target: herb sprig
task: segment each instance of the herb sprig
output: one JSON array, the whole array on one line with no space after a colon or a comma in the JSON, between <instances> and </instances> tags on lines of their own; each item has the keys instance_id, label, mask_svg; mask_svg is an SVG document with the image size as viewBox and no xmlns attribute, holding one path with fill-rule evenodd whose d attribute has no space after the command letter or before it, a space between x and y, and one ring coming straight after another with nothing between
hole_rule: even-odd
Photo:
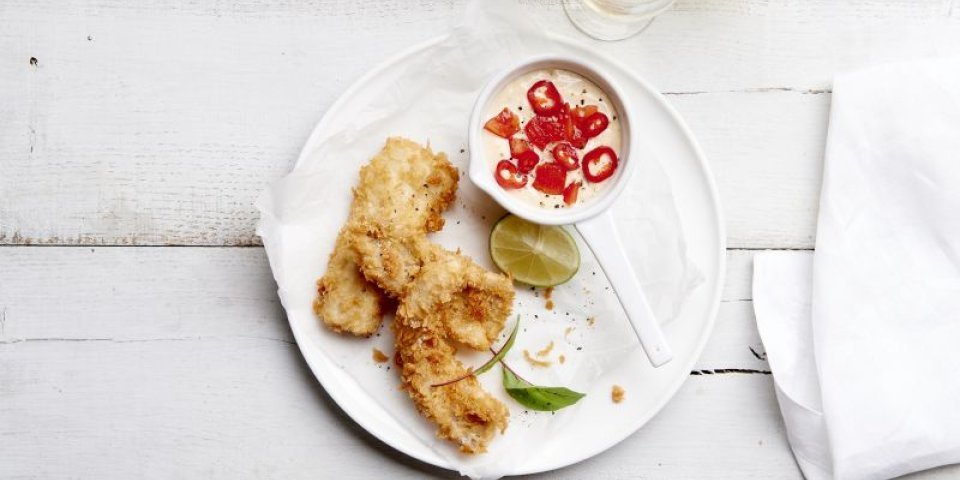
<instances>
[{"instance_id":1,"label":"herb sprig","mask_svg":"<svg viewBox=\"0 0 960 480\"><path fill-rule=\"evenodd\" d=\"M519 331L520 319L518 314L514 328L504 345L499 351L489 348L494 357L475 370L471 370L459 377L433 385L431 387L439 387L452 384L473 376L477 376L488 371L498 362L503 366L502 371L503 385L507 393L516 401L528 409L539 411L556 411L575 404L586 395L563 387L548 387L536 385L526 380L516 373L503 359L513 346Z\"/></svg>"}]
</instances>

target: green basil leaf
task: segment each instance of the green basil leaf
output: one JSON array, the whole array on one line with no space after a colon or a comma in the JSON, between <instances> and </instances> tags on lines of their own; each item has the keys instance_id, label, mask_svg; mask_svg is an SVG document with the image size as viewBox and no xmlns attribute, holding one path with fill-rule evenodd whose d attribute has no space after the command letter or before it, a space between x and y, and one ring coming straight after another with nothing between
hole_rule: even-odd
<instances>
[{"instance_id":1,"label":"green basil leaf","mask_svg":"<svg viewBox=\"0 0 960 480\"><path fill-rule=\"evenodd\" d=\"M508 391L512 389L519 389L531 387L535 387L536 386L519 377L511 370L504 365L503 372L503 385Z\"/></svg>"},{"instance_id":2,"label":"green basil leaf","mask_svg":"<svg viewBox=\"0 0 960 480\"><path fill-rule=\"evenodd\" d=\"M509 337L503 347L487 362L472 373L477 376L489 370L497 363L502 360L512 347L518 334L520 323L520 316L517 315L515 326Z\"/></svg>"},{"instance_id":3,"label":"green basil leaf","mask_svg":"<svg viewBox=\"0 0 960 480\"><path fill-rule=\"evenodd\" d=\"M503 383L507 393L519 403L532 410L541 411L555 411L577 403L585 394L573 391L564 387L542 387L534 385L518 377L507 368L503 368Z\"/></svg>"}]
</instances>

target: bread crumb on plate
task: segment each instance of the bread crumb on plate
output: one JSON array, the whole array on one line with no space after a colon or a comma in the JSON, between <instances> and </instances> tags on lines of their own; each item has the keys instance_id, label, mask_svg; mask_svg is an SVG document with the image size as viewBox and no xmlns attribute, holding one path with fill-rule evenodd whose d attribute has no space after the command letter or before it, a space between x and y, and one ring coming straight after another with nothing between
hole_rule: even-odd
<instances>
[{"instance_id":1,"label":"bread crumb on plate","mask_svg":"<svg viewBox=\"0 0 960 480\"><path fill-rule=\"evenodd\" d=\"M617 385L613 385L611 394L611 398L614 403L621 403L625 396L625 390L621 386Z\"/></svg>"},{"instance_id":2,"label":"bread crumb on plate","mask_svg":"<svg viewBox=\"0 0 960 480\"><path fill-rule=\"evenodd\" d=\"M546 347L536 352L536 356L539 357L544 357L548 355L553 350L554 346L554 342L552 340Z\"/></svg>"},{"instance_id":3,"label":"bread crumb on plate","mask_svg":"<svg viewBox=\"0 0 960 480\"><path fill-rule=\"evenodd\" d=\"M373 360L377 363L384 363L389 361L389 357L383 352L377 348L373 348L372 355Z\"/></svg>"},{"instance_id":4,"label":"bread crumb on plate","mask_svg":"<svg viewBox=\"0 0 960 480\"><path fill-rule=\"evenodd\" d=\"M552 362L538 359L533 357L528 350L524 349L523 352L524 357L532 366L537 367L548 367L552 365Z\"/></svg>"}]
</instances>

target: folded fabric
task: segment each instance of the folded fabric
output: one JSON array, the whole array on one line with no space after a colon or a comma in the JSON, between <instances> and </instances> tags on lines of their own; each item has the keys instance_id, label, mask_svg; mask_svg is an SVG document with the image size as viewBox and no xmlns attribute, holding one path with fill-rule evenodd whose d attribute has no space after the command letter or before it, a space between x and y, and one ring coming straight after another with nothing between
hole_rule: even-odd
<instances>
[{"instance_id":1,"label":"folded fabric","mask_svg":"<svg viewBox=\"0 0 960 480\"><path fill-rule=\"evenodd\" d=\"M755 258L754 298L758 327L768 355L791 446L807 478L865 479L888 478L960 461L960 58L889 65L837 77L834 83L815 254L763 253Z\"/></svg>"}]
</instances>

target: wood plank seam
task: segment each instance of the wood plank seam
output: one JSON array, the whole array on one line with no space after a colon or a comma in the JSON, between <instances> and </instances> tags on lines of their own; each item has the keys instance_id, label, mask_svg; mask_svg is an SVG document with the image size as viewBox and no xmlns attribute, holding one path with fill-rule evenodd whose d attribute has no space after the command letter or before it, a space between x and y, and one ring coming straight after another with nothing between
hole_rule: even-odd
<instances>
[{"instance_id":1,"label":"wood plank seam","mask_svg":"<svg viewBox=\"0 0 960 480\"><path fill-rule=\"evenodd\" d=\"M259 340L282 343L290 345L296 345L295 341L287 339L279 338L255 336L246 336L239 335L235 336L202 336L180 337L140 338L122 339L124 338L105 338L49 337L5 339L0 339L0 345L9 345L22 343L41 342L105 342L121 344L132 343L165 342L200 341L215 340L231 340L236 339L255 340Z\"/></svg>"},{"instance_id":2,"label":"wood plank seam","mask_svg":"<svg viewBox=\"0 0 960 480\"><path fill-rule=\"evenodd\" d=\"M739 88L735 89L702 91L695 90L685 91L681 90L677 91L661 91L661 95L670 96L703 95L737 94L746 93L759 93L782 92L798 93L804 95L811 95L832 94L832 88L801 88L785 86L760 86L758 87Z\"/></svg>"},{"instance_id":3,"label":"wood plank seam","mask_svg":"<svg viewBox=\"0 0 960 480\"><path fill-rule=\"evenodd\" d=\"M736 368L726 368L724 369L710 369L696 370L691 372L691 375L713 375L736 374L751 374L770 375L773 373L769 370L748 369Z\"/></svg>"}]
</instances>

